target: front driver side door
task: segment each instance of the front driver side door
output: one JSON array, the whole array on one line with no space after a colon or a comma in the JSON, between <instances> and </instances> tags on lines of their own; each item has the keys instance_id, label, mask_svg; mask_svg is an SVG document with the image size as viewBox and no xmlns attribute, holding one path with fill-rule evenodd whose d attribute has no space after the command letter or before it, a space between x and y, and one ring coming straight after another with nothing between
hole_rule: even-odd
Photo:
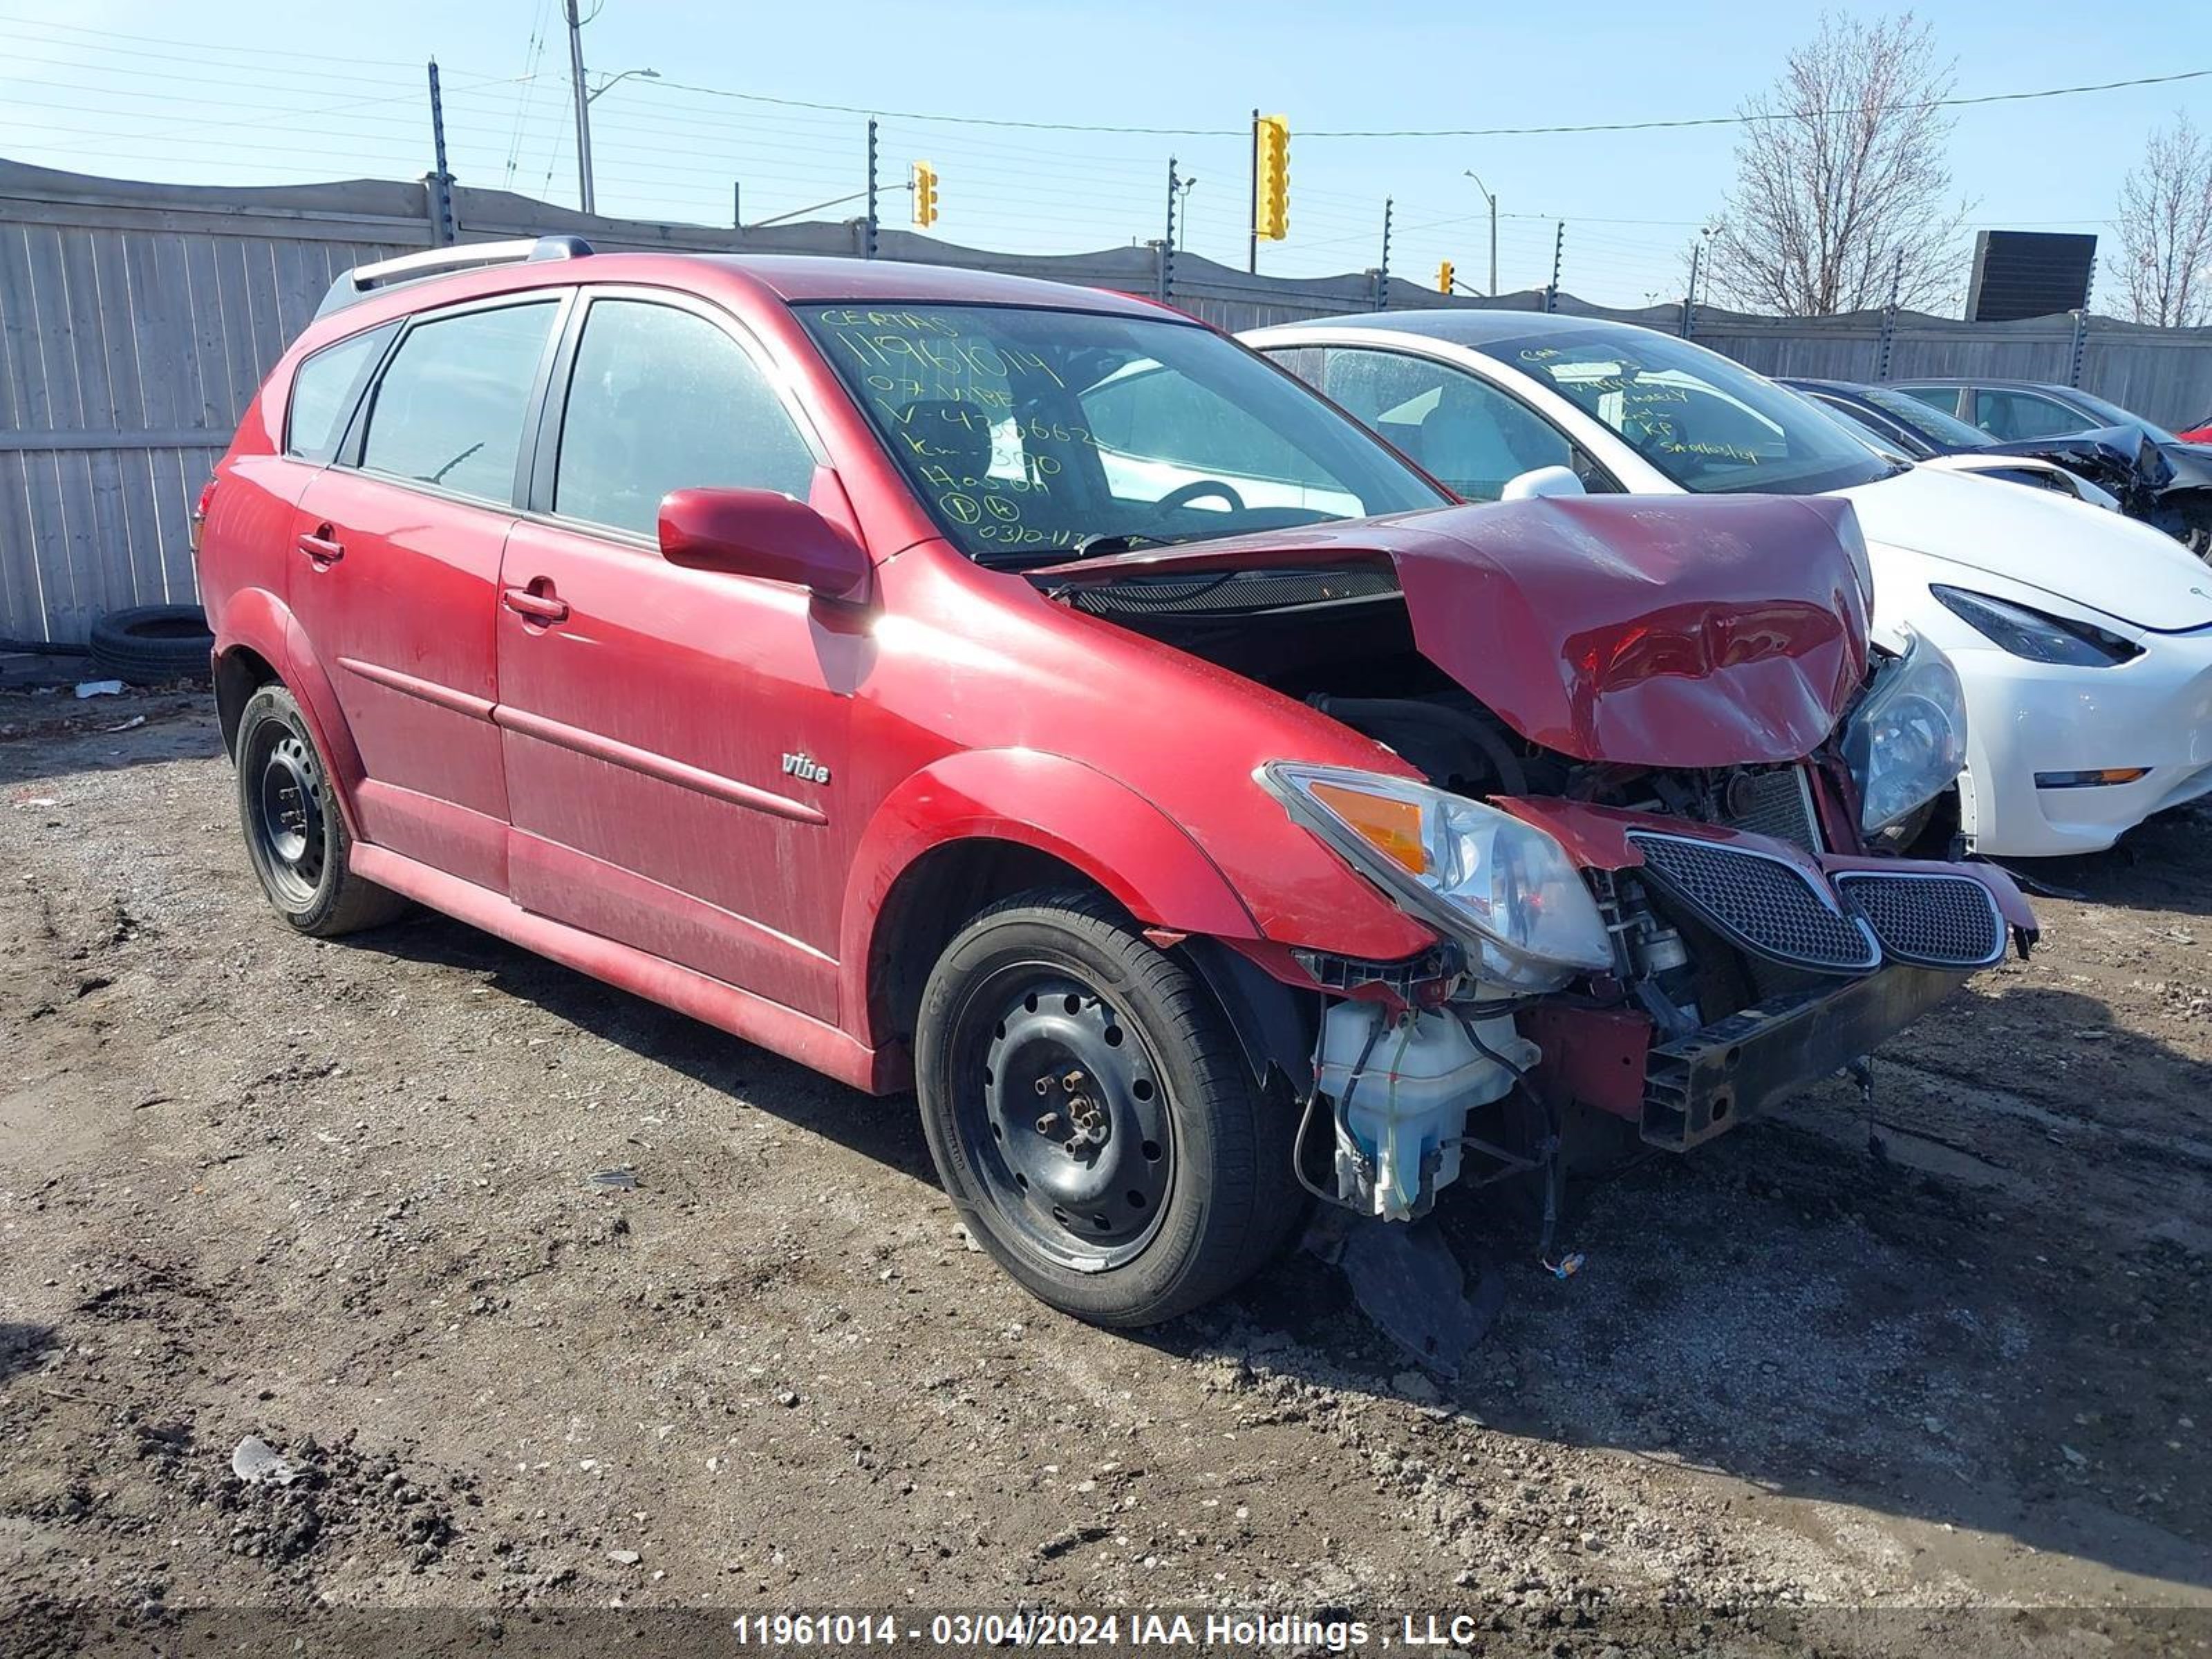
<instances>
[{"instance_id":1,"label":"front driver side door","mask_svg":"<svg viewBox=\"0 0 2212 1659\"><path fill-rule=\"evenodd\" d=\"M507 541L497 629L499 714L510 820L509 890L524 908L626 944L826 1021L836 1017L835 947L853 829L838 809L850 697L866 637L793 586L669 565L654 539L659 500L678 487L729 486L772 489L805 501L828 474L763 365L711 307L653 290L605 290L592 295L556 362L526 514Z\"/></svg>"}]
</instances>

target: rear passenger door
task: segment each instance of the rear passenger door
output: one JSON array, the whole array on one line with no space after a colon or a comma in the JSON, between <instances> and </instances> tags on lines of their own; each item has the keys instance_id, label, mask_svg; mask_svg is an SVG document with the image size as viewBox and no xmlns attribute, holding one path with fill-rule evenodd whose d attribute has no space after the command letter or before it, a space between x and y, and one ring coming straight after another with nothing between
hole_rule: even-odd
<instances>
[{"instance_id":1,"label":"rear passenger door","mask_svg":"<svg viewBox=\"0 0 2212 1659\"><path fill-rule=\"evenodd\" d=\"M410 318L385 359L328 467L311 481L299 501L289 600L331 686L366 775L355 798L362 831L370 842L495 890L504 890L507 811L498 733L492 721L495 683L494 629L501 552L514 518L524 434L550 353L562 300L538 292Z\"/></svg>"},{"instance_id":2,"label":"rear passenger door","mask_svg":"<svg viewBox=\"0 0 2212 1659\"><path fill-rule=\"evenodd\" d=\"M526 515L507 543L497 644L501 750L511 817L510 892L525 908L672 961L827 1021L836 1016L835 953L851 828L839 812L849 696L866 650L866 635L821 615L801 588L732 574L680 568L660 557L656 532L659 502L670 489L711 486L761 488L805 499L836 486L763 356L717 309L662 290L606 289L592 295L555 368Z\"/></svg>"}]
</instances>

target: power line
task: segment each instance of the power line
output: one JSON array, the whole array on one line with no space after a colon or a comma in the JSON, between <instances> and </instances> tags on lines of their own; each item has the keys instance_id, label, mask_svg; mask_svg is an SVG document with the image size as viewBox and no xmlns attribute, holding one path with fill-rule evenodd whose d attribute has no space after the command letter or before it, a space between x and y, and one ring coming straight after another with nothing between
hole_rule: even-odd
<instances>
[{"instance_id":1,"label":"power line","mask_svg":"<svg viewBox=\"0 0 2212 1659\"><path fill-rule=\"evenodd\" d=\"M1241 137L1245 128L1213 129L1054 122L875 109L866 106L773 96L663 79L659 84L671 89L781 106L896 119L1006 129L1156 137ZM1664 118L1626 122L1515 127L1401 129L1300 129L1302 138L1397 138L1535 137L1740 125L1806 118L1803 111L1767 111L1708 117ZM2212 68L2093 83L1925 100L1899 107L1917 109L1957 107L2061 97L2212 77ZM1813 112L1814 118L1862 113L1856 108Z\"/></svg>"}]
</instances>

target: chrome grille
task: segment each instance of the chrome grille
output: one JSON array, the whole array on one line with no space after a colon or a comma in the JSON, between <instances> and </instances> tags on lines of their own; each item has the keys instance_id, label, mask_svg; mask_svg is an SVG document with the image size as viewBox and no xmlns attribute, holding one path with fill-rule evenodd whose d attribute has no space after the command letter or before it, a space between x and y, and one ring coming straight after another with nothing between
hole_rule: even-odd
<instances>
[{"instance_id":1,"label":"chrome grille","mask_svg":"<svg viewBox=\"0 0 2212 1659\"><path fill-rule=\"evenodd\" d=\"M1902 962L1926 967L1978 968L1991 965L2003 956L2007 932L1992 896L1980 883L1959 875L1872 872L1840 872L1833 879L1847 906L1869 923L1888 956Z\"/></svg>"},{"instance_id":2,"label":"chrome grille","mask_svg":"<svg viewBox=\"0 0 2212 1659\"><path fill-rule=\"evenodd\" d=\"M1729 828L1775 839L1814 854L1821 852L1812 793L1803 768L1793 766L1764 772L1739 774L1726 784L1724 823Z\"/></svg>"},{"instance_id":3,"label":"chrome grille","mask_svg":"<svg viewBox=\"0 0 2212 1659\"><path fill-rule=\"evenodd\" d=\"M1880 964L1881 951L1866 923L1844 911L1803 870L1779 858L1739 847L1632 830L1627 837L1644 857L1643 872L1666 894L1681 902L1712 927L1749 951L1790 965L1826 972L1850 974L1869 971Z\"/></svg>"}]
</instances>

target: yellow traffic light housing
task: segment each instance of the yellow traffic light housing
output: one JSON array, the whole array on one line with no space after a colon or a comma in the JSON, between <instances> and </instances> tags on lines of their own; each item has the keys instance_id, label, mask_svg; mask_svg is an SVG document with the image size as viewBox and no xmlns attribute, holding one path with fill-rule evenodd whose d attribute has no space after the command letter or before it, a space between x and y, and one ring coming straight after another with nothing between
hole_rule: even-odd
<instances>
[{"instance_id":1,"label":"yellow traffic light housing","mask_svg":"<svg viewBox=\"0 0 2212 1659\"><path fill-rule=\"evenodd\" d=\"M1287 236L1288 219L1287 150L1290 137L1286 116L1276 115L1257 118L1255 127L1256 194L1254 230L1259 238L1279 241Z\"/></svg>"},{"instance_id":2,"label":"yellow traffic light housing","mask_svg":"<svg viewBox=\"0 0 2212 1659\"><path fill-rule=\"evenodd\" d=\"M1440 262L1437 279L1437 291L1441 294L1449 295L1453 292L1455 278L1455 267L1452 261L1447 259Z\"/></svg>"},{"instance_id":3,"label":"yellow traffic light housing","mask_svg":"<svg viewBox=\"0 0 2212 1659\"><path fill-rule=\"evenodd\" d=\"M933 224L938 217L937 191L938 177L931 165L924 161L912 163L913 222L917 228L927 228Z\"/></svg>"}]
</instances>

